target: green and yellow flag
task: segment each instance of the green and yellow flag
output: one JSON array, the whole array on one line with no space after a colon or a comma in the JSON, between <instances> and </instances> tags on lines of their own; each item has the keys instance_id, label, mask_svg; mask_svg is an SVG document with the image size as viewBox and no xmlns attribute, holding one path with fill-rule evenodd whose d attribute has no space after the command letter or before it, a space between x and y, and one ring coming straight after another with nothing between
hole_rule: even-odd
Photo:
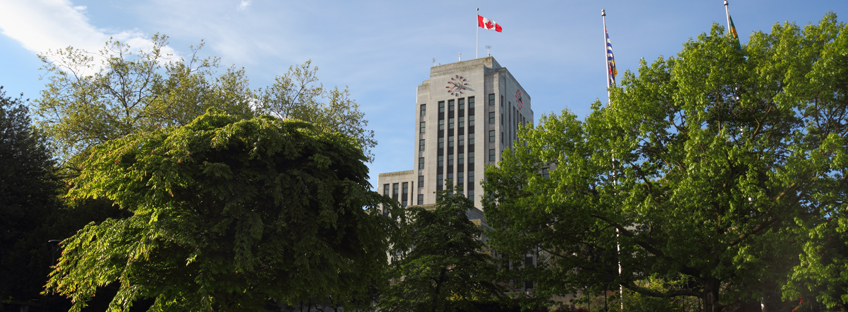
<instances>
[{"instance_id":1,"label":"green and yellow flag","mask_svg":"<svg viewBox=\"0 0 848 312\"><path fill-rule=\"evenodd\" d=\"M733 39L734 39L737 50L741 50L741 45L739 40L737 31L733 22L732 17L728 14L729 23L730 23L729 27L729 31Z\"/></svg>"}]
</instances>

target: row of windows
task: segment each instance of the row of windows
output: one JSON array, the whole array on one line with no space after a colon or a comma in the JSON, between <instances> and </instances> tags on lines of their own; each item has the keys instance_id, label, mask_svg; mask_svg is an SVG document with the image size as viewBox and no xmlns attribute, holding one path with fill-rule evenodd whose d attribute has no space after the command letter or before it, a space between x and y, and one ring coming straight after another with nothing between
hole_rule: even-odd
<instances>
[{"instance_id":1,"label":"row of windows","mask_svg":"<svg viewBox=\"0 0 848 312\"><path fill-rule=\"evenodd\" d=\"M417 194L417 205L424 205L424 194ZM467 190L467 198L474 200L474 191L472 187ZM408 203L407 199L408 197L407 192L404 192L404 197L402 203L402 207L407 207ZM473 172L469 172L468 183L473 183L474 177ZM389 184L384 184L384 194L388 195ZM457 184L462 184L462 173L459 173ZM419 176L419 185L423 185L423 176ZM404 182L404 190L409 183ZM393 184L397 186L397 183Z\"/></svg>"},{"instance_id":2,"label":"row of windows","mask_svg":"<svg viewBox=\"0 0 848 312\"><path fill-rule=\"evenodd\" d=\"M465 156L464 153L459 153L457 156L457 165L464 165ZM468 164L474 164L474 152L468 152ZM444 163L444 156L440 155L438 156L437 165L439 167L443 167ZM454 154L448 155L448 166L454 166Z\"/></svg>"},{"instance_id":3,"label":"row of windows","mask_svg":"<svg viewBox=\"0 0 848 312\"><path fill-rule=\"evenodd\" d=\"M448 118L448 129L454 129L455 120L459 120L456 124L458 128L465 128L465 117L458 117L458 119L452 118ZM471 115L472 116L468 116L468 126L471 127L475 126L475 116ZM445 130L445 122L444 118L439 120L438 130ZM420 133L425 133L425 122L420 122Z\"/></svg>"},{"instance_id":4,"label":"row of windows","mask_svg":"<svg viewBox=\"0 0 848 312\"><path fill-rule=\"evenodd\" d=\"M488 161L492 162L496 161L496 149L489 149ZM465 160L464 153L458 153L457 158L457 165L463 165ZM444 156L439 154L437 161L437 167L444 167ZM424 157L419 157L418 162L418 169L424 169L425 159ZM474 164L474 152L468 152L468 164ZM448 158L448 166L454 166L454 155L449 153ZM490 141L494 140L493 131L490 131ZM424 140L420 140L420 149L423 150ZM443 143L440 137L440 149ZM424 186L420 182L419 187Z\"/></svg>"},{"instance_id":5,"label":"row of windows","mask_svg":"<svg viewBox=\"0 0 848 312\"><path fill-rule=\"evenodd\" d=\"M422 194L418 194L417 197L417 205L423 205L424 203L424 195ZM468 191L467 189L467 196L468 198L473 200L474 198L474 191L473 189L469 189Z\"/></svg>"},{"instance_id":6,"label":"row of windows","mask_svg":"<svg viewBox=\"0 0 848 312\"><path fill-rule=\"evenodd\" d=\"M465 98L461 98L457 100L457 105L459 110L465 110ZM454 100L448 100L448 110L453 113L454 110ZM440 101L438 104L440 113L444 113L445 105L444 101ZM426 116L426 111L425 104L421 104L421 116ZM468 97L469 107L473 107L474 101L474 97Z\"/></svg>"},{"instance_id":7,"label":"row of windows","mask_svg":"<svg viewBox=\"0 0 848 312\"><path fill-rule=\"evenodd\" d=\"M456 142L457 146L465 146L465 135L460 134ZM426 146L425 139L419 139L419 151L424 151ZM474 134L471 132L468 136L468 145L474 145L475 141ZM443 150L445 141L443 137L439 137L438 140L438 148ZM454 147L454 136L448 136L448 147Z\"/></svg>"},{"instance_id":8,"label":"row of windows","mask_svg":"<svg viewBox=\"0 0 848 312\"><path fill-rule=\"evenodd\" d=\"M466 183L474 183L474 171L469 171L467 176L468 180L466 182L464 179L464 172L458 172L456 181L454 178L453 172L447 173L447 180L451 181L455 185L460 185ZM437 186L442 186L445 181L445 176L441 173L437 175Z\"/></svg>"},{"instance_id":9,"label":"row of windows","mask_svg":"<svg viewBox=\"0 0 848 312\"><path fill-rule=\"evenodd\" d=\"M465 108L465 98L461 98L456 100L459 111L463 111ZM443 101L438 102L439 113L444 113L445 109L445 102ZM426 116L426 104L420 104L420 116ZM475 102L473 97L468 97L469 110L472 111ZM448 100L448 109L450 112L454 112L454 100ZM474 115L470 113L469 115ZM494 95L492 94L490 97Z\"/></svg>"},{"instance_id":10,"label":"row of windows","mask_svg":"<svg viewBox=\"0 0 848 312\"><path fill-rule=\"evenodd\" d=\"M408 200L409 196L409 182L403 182L402 185L402 193L400 193L400 200L403 208L409 204ZM391 183L392 190L391 197L395 200L399 200L399 187L401 183ZM390 195L389 190L390 184L386 183L388 184L384 184L383 193L384 195L388 196ZM419 184L423 183L423 179L419 179Z\"/></svg>"}]
</instances>

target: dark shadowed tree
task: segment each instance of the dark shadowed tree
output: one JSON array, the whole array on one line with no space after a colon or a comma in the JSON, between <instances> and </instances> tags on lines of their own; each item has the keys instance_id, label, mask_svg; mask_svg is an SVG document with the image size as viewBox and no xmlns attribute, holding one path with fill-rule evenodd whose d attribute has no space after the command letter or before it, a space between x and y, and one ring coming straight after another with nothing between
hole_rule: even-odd
<instances>
[{"instance_id":1,"label":"dark shadowed tree","mask_svg":"<svg viewBox=\"0 0 848 312\"><path fill-rule=\"evenodd\" d=\"M51 157L46 138L32 128L28 110L21 98L6 97L4 89L0 87L0 223L0 301L0 305L7 300L32 303L37 300L50 265L50 255L48 218L59 206L58 193L61 183L55 172L54 162Z\"/></svg>"},{"instance_id":2,"label":"dark shadowed tree","mask_svg":"<svg viewBox=\"0 0 848 312\"><path fill-rule=\"evenodd\" d=\"M404 234L411 250L395 250L393 283L381 299L380 306L389 311L454 311L460 309L473 309L473 302L496 299L502 296L503 289L494 283L496 267L482 239L483 231L479 226L471 222L467 216L468 210L474 209L473 202L460 192L443 191L438 194L437 204L431 209L415 206L408 208L410 224L404 227Z\"/></svg>"}]
</instances>

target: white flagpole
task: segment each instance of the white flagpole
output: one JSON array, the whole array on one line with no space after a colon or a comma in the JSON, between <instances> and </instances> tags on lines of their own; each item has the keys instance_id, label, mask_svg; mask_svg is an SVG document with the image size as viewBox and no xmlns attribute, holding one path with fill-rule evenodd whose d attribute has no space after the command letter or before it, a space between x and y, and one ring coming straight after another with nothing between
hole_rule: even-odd
<instances>
[{"instance_id":1,"label":"white flagpole","mask_svg":"<svg viewBox=\"0 0 848 312\"><path fill-rule=\"evenodd\" d=\"M610 76L609 78L610 73L609 62L608 57L609 59L609 55L607 44L607 33L605 19L606 13L605 15L605 10L602 9L602 15L604 32L603 36L604 42L604 58L606 70L606 83L608 91L608 106L611 102L611 95L609 90L610 86Z\"/></svg>"},{"instance_id":2,"label":"white flagpole","mask_svg":"<svg viewBox=\"0 0 848 312\"><path fill-rule=\"evenodd\" d=\"M480 29L478 22L479 24L479 8L476 9L477 13L477 16L475 16L475 23L476 35L475 54L475 59L479 57L478 53L479 47L479 27Z\"/></svg>"},{"instance_id":3,"label":"white flagpole","mask_svg":"<svg viewBox=\"0 0 848 312\"><path fill-rule=\"evenodd\" d=\"M726 10L727 28L728 32L732 32L731 28L729 12L728 7L728 1L726 0L724 0L724 5Z\"/></svg>"},{"instance_id":4,"label":"white flagpole","mask_svg":"<svg viewBox=\"0 0 848 312\"><path fill-rule=\"evenodd\" d=\"M605 10L602 9L602 14L604 33L604 50L606 70L606 80L608 92L608 108L611 104L610 80L609 53L607 43L607 32L605 20ZM623 286L622 284L619 284L620 298L619 297L620 304L620 308L622 312L624 311ZM619 258L621 255L620 244L618 241L619 235L619 231L616 227L617 251ZM618 259L618 268L619 278L622 274L622 268L621 261L622 260ZM617 179L614 175L613 183L617 185ZM612 158L613 166L615 166L615 158Z\"/></svg>"}]
</instances>

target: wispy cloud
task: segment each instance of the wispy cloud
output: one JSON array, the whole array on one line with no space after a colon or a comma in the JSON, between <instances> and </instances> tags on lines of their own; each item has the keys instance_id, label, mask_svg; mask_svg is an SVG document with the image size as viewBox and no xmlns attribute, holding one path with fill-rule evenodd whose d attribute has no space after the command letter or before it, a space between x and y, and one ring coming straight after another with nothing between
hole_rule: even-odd
<instances>
[{"instance_id":1,"label":"wispy cloud","mask_svg":"<svg viewBox=\"0 0 848 312\"><path fill-rule=\"evenodd\" d=\"M68 0L30 0L26 1L6 0L0 0L0 28L2 34L16 40L26 49L35 53L44 53L71 46L77 49L85 50L95 55L99 55L98 51L102 50L106 42L110 37L130 45L133 50L143 49L151 47L152 43L145 34L136 30L113 31L108 32L91 24L86 15L86 6L75 6ZM176 55L174 50L167 48L163 52Z\"/></svg>"},{"instance_id":2,"label":"wispy cloud","mask_svg":"<svg viewBox=\"0 0 848 312\"><path fill-rule=\"evenodd\" d=\"M245 10L249 5L250 7L251 1L249 0L240 0L238 8L239 11Z\"/></svg>"}]
</instances>

